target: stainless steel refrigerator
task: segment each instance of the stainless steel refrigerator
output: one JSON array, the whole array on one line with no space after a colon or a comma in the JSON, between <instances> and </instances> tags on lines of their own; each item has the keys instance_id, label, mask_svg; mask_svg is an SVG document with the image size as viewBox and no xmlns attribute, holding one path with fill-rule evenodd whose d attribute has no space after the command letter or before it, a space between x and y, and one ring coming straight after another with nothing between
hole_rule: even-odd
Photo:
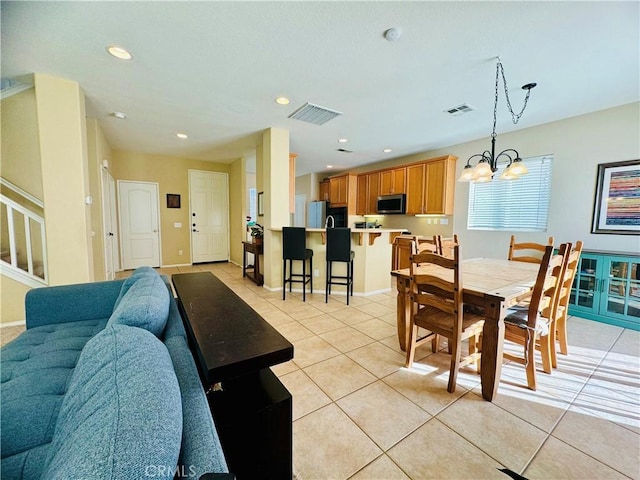
<instances>
[{"instance_id":1,"label":"stainless steel refrigerator","mask_svg":"<svg viewBox=\"0 0 640 480\"><path fill-rule=\"evenodd\" d=\"M307 228L324 228L325 224L326 217L327 211L327 201L314 201L308 203L307 208Z\"/></svg>"}]
</instances>

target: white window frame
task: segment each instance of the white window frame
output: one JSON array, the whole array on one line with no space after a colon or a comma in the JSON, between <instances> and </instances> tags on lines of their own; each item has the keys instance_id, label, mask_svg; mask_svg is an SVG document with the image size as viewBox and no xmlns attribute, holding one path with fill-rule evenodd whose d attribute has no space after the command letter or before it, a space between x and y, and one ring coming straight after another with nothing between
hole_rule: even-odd
<instances>
[{"instance_id":1,"label":"white window frame","mask_svg":"<svg viewBox=\"0 0 640 480\"><path fill-rule=\"evenodd\" d=\"M499 178L507 164L498 164L498 169L492 181L484 183L471 183L469 193L467 228L471 230L488 230L534 232L546 232L548 225L549 206L550 206L553 154L522 159L530 172L516 180L504 180Z\"/></svg>"}]
</instances>

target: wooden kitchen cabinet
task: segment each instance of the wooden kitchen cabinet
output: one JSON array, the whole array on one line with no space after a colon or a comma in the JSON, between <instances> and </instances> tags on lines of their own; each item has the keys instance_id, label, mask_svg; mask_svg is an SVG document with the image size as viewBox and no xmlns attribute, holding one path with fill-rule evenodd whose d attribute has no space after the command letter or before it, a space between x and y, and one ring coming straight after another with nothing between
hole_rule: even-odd
<instances>
[{"instance_id":1,"label":"wooden kitchen cabinet","mask_svg":"<svg viewBox=\"0 0 640 480\"><path fill-rule=\"evenodd\" d=\"M380 175L379 171L374 173L369 173L368 176L367 206L367 214L377 214L377 200L380 193Z\"/></svg>"},{"instance_id":2,"label":"wooden kitchen cabinet","mask_svg":"<svg viewBox=\"0 0 640 480\"><path fill-rule=\"evenodd\" d=\"M328 179L326 179L319 183L319 200L322 201L329 201L330 191L330 183Z\"/></svg>"},{"instance_id":3,"label":"wooden kitchen cabinet","mask_svg":"<svg viewBox=\"0 0 640 480\"><path fill-rule=\"evenodd\" d=\"M357 180L357 197L356 214L360 215L375 214L377 213L377 198L379 194L379 172L372 173L367 173L358 175Z\"/></svg>"},{"instance_id":4,"label":"wooden kitchen cabinet","mask_svg":"<svg viewBox=\"0 0 640 480\"><path fill-rule=\"evenodd\" d=\"M379 195L399 194L406 193L406 168L402 167L403 168L390 169L379 172L380 181Z\"/></svg>"},{"instance_id":5,"label":"wooden kitchen cabinet","mask_svg":"<svg viewBox=\"0 0 640 480\"><path fill-rule=\"evenodd\" d=\"M375 214L377 213L377 198L379 194L379 172L373 172L375 173L370 173L358 175L357 188L357 199L356 214L360 215Z\"/></svg>"},{"instance_id":6,"label":"wooden kitchen cabinet","mask_svg":"<svg viewBox=\"0 0 640 480\"><path fill-rule=\"evenodd\" d=\"M425 182L426 188L425 197L425 213L430 214L434 214L453 215L455 180L455 166L456 160L449 157L440 160L426 163Z\"/></svg>"},{"instance_id":7,"label":"wooden kitchen cabinet","mask_svg":"<svg viewBox=\"0 0 640 480\"><path fill-rule=\"evenodd\" d=\"M455 167L456 157L446 156L412 165L406 167L407 183L406 214L412 215L419 214L434 214L449 215L453 214L453 206L455 183Z\"/></svg>"},{"instance_id":8,"label":"wooden kitchen cabinet","mask_svg":"<svg viewBox=\"0 0 640 480\"><path fill-rule=\"evenodd\" d=\"M348 184L348 177L345 175L342 176L330 178L330 189L329 200L332 207L338 207L347 205Z\"/></svg>"},{"instance_id":9,"label":"wooden kitchen cabinet","mask_svg":"<svg viewBox=\"0 0 640 480\"><path fill-rule=\"evenodd\" d=\"M355 213L357 198L357 176L353 174L347 174L335 177L331 177L329 180L330 185L329 196L329 200L331 207L349 207L349 214Z\"/></svg>"},{"instance_id":10,"label":"wooden kitchen cabinet","mask_svg":"<svg viewBox=\"0 0 640 480\"><path fill-rule=\"evenodd\" d=\"M406 167L407 179L406 206L406 214L422 214L424 209L425 172L426 168L424 162Z\"/></svg>"},{"instance_id":11,"label":"wooden kitchen cabinet","mask_svg":"<svg viewBox=\"0 0 640 480\"><path fill-rule=\"evenodd\" d=\"M368 174L362 174L357 176L357 191L356 214L359 215L363 215L367 214L368 198Z\"/></svg>"}]
</instances>

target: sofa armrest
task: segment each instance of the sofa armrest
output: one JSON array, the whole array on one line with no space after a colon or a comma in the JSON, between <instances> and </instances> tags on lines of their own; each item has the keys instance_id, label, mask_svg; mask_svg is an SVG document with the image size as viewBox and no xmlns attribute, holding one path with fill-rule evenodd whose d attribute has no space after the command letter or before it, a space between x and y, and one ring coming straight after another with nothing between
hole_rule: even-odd
<instances>
[{"instance_id":1,"label":"sofa armrest","mask_svg":"<svg viewBox=\"0 0 640 480\"><path fill-rule=\"evenodd\" d=\"M221 473L227 473L228 469L225 457L209 407L207 399L199 377L198 371L185 338L180 336L174 336L165 340L165 344L171 356L181 392L183 415L183 427L182 448L179 460L184 477L178 476L178 478L198 478L210 472Z\"/></svg>"},{"instance_id":2,"label":"sofa armrest","mask_svg":"<svg viewBox=\"0 0 640 480\"><path fill-rule=\"evenodd\" d=\"M26 316L26 323L27 329L44 325L94 319L107 318L111 316L115 302L119 294L123 280L109 281L39 288L31 290L27 293L25 300Z\"/></svg>"}]
</instances>

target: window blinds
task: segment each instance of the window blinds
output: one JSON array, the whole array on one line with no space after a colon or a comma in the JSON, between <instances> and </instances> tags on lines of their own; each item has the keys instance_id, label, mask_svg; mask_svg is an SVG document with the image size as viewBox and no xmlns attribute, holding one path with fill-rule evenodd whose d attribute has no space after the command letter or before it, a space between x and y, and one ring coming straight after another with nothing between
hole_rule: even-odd
<instances>
[{"instance_id":1,"label":"window blinds","mask_svg":"<svg viewBox=\"0 0 640 480\"><path fill-rule=\"evenodd\" d=\"M530 172L516 180L503 180L499 178L507 164L500 164L492 182L470 184L468 216L468 229L479 230L538 231L547 231L548 217L550 199L552 164L553 156L533 157L522 160Z\"/></svg>"}]
</instances>

